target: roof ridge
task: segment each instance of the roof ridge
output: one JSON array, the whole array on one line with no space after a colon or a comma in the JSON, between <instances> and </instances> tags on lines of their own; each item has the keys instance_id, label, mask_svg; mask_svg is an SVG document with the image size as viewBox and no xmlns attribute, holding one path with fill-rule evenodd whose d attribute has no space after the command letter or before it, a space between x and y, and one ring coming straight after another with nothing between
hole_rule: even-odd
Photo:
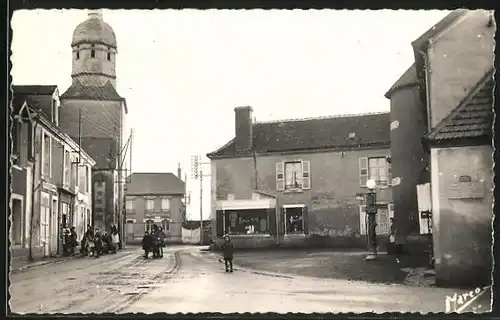
<instances>
[{"instance_id":1,"label":"roof ridge","mask_svg":"<svg viewBox=\"0 0 500 320\"><path fill-rule=\"evenodd\" d=\"M485 88L486 84L491 80L493 80L493 77L495 70L494 68L488 71L476 84L468 94L458 104L450 113L437 124L435 128L431 130L428 134L425 135L426 139L438 133L442 129L448 125L456 115L462 111L467 105L481 90Z\"/></svg>"},{"instance_id":2,"label":"roof ridge","mask_svg":"<svg viewBox=\"0 0 500 320\"><path fill-rule=\"evenodd\" d=\"M255 122L254 124L279 123L280 122L294 122L305 121L314 120L331 119L346 118L350 118L367 116L378 115L387 114L391 113L387 111L382 112L382 111L378 112L372 112L353 114L341 114L337 115L321 116L316 117L296 118L292 118L276 120L260 121Z\"/></svg>"}]
</instances>

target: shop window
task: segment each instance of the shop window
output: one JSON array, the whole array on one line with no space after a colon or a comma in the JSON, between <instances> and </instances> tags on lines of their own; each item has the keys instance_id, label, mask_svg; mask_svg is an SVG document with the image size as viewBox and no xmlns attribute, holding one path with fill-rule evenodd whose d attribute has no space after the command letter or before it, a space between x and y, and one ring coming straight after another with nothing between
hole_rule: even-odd
<instances>
[{"instance_id":1,"label":"shop window","mask_svg":"<svg viewBox=\"0 0 500 320\"><path fill-rule=\"evenodd\" d=\"M284 213L285 227L285 234L301 233L299 234L304 233L304 229L303 208L301 207L297 207L295 208L286 208Z\"/></svg>"},{"instance_id":2,"label":"shop window","mask_svg":"<svg viewBox=\"0 0 500 320\"><path fill-rule=\"evenodd\" d=\"M268 213L266 209L260 209L258 210L248 210L230 211L226 211L225 214L226 224L225 222L226 229L225 231L230 234L269 234L268 221Z\"/></svg>"}]
</instances>

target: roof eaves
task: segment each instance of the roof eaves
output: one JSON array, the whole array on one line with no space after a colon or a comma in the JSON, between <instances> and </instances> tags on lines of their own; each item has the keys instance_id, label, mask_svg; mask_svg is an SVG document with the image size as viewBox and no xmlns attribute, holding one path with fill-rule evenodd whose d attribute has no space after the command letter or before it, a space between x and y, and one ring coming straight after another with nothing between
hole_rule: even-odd
<instances>
[{"instance_id":1,"label":"roof eaves","mask_svg":"<svg viewBox=\"0 0 500 320\"><path fill-rule=\"evenodd\" d=\"M474 98L479 91L483 89L486 84L492 79L495 71L493 68L492 70L488 71L485 75L476 85L464 99L458 104L456 108L451 111L443 120L436 125L436 127L426 134L424 137L425 140L435 140L437 136L443 128L450 124L453 119L462 109L466 107L469 102ZM452 140L455 138L448 138L448 140Z\"/></svg>"},{"instance_id":2,"label":"roof eaves","mask_svg":"<svg viewBox=\"0 0 500 320\"><path fill-rule=\"evenodd\" d=\"M206 154L207 158L211 159L216 157L218 156L217 153L223 150L232 144L235 140L235 137L228 142L219 148L214 151L211 152Z\"/></svg>"}]
</instances>

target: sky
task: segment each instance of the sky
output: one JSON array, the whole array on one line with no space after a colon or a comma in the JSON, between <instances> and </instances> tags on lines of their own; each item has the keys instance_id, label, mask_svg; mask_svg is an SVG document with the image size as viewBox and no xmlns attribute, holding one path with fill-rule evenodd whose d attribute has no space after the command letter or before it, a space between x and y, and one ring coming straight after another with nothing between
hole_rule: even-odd
<instances>
[{"instance_id":1,"label":"sky","mask_svg":"<svg viewBox=\"0 0 500 320\"><path fill-rule=\"evenodd\" d=\"M200 220L200 182L190 178L190 156L199 155L208 163L204 155L222 146L234 137L234 107L251 105L258 121L389 111L389 101L383 95L414 61L411 43L446 15L449 11L357 10L103 10L103 18L115 31L118 47L116 68L118 93L126 98L129 111L124 136L126 141L133 127L132 172L177 172L178 162L188 176L187 187L191 195L188 217ZM87 10L22 10L14 12L12 19L12 76L14 85L58 85L61 94L71 85L71 41L74 28L87 18ZM203 219L210 216L210 177L206 176L203 185ZM207 163L202 168L207 175L211 172Z\"/></svg>"}]
</instances>

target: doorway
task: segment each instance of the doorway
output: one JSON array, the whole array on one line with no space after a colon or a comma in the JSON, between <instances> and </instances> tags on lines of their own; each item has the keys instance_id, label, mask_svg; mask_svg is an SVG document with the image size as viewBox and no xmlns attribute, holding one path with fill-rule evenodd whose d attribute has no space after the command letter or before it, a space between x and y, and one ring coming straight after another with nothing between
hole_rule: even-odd
<instances>
[{"instance_id":1,"label":"doorway","mask_svg":"<svg viewBox=\"0 0 500 320\"><path fill-rule=\"evenodd\" d=\"M50 235L50 251L52 255L53 255L57 254L58 238L58 200L56 199L52 199L51 214Z\"/></svg>"},{"instance_id":2,"label":"doorway","mask_svg":"<svg viewBox=\"0 0 500 320\"><path fill-rule=\"evenodd\" d=\"M22 231L22 222L23 218L22 207L22 199L12 198L11 215L12 222L11 227L11 237L12 245L21 246L22 244L22 240L23 236Z\"/></svg>"},{"instance_id":3,"label":"doorway","mask_svg":"<svg viewBox=\"0 0 500 320\"><path fill-rule=\"evenodd\" d=\"M40 244L43 248L44 256L49 256L50 254L49 231L50 233L50 210L49 195L45 193L42 193L42 200L40 208Z\"/></svg>"}]
</instances>

